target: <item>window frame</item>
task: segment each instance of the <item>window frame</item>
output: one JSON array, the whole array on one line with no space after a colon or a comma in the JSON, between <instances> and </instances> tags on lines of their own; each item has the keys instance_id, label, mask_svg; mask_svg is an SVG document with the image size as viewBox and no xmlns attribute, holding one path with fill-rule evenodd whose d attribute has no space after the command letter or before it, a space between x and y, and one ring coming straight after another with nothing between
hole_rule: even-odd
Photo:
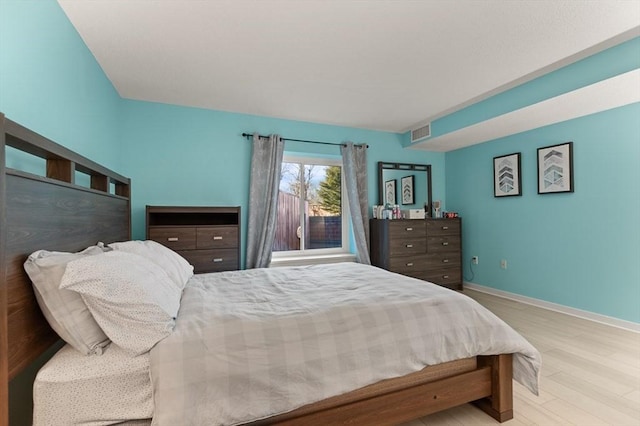
<instances>
[{"instance_id":1,"label":"window frame","mask_svg":"<svg viewBox=\"0 0 640 426\"><path fill-rule=\"evenodd\" d=\"M309 258L351 253L350 240L350 215L344 175L344 166L341 156L321 156L290 154L284 153L282 163L295 163L304 165L341 166L341 202L342 206L341 221L341 247L311 249L305 248L305 249L281 251L272 251L272 259ZM304 228L305 221L301 219L301 223L303 234L307 231ZM301 197L299 202L304 203L304 198Z\"/></svg>"}]
</instances>

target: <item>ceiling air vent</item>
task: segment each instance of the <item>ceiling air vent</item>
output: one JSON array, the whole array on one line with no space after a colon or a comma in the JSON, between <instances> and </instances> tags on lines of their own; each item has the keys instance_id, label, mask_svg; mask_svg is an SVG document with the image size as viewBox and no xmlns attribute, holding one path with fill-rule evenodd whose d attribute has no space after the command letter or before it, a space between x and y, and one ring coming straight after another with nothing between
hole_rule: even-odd
<instances>
[{"instance_id":1,"label":"ceiling air vent","mask_svg":"<svg viewBox=\"0 0 640 426\"><path fill-rule=\"evenodd\" d=\"M430 123L420 127L412 130L411 133L411 143L413 143L431 136L430 125Z\"/></svg>"}]
</instances>

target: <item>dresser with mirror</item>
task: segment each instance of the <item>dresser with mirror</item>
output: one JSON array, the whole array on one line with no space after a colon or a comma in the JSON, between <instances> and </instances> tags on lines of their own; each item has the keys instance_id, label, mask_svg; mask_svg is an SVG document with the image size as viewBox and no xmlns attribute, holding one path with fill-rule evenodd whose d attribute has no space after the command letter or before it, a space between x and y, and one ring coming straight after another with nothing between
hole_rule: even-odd
<instances>
[{"instance_id":1,"label":"dresser with mirror","mask_svg":"<svg viewBox=\"0 0 640 426\"><path fill-rule=\"evenodd\" d=\"M380 205L397 204L403 210L425 210L425 219L370 219L370 254L372 264L390 271L417 278L456 290L462 290L462 243L461 239L462 223L461 218L444 219L432 217L431 165L384 162L378 162L378 189ZM391 202L394 194L386 191L395 186L395 202ZM406 187L406 182L414 182L410 190ZM410 192L412 197L406 196Z\"/></svg>"}]
</instances>

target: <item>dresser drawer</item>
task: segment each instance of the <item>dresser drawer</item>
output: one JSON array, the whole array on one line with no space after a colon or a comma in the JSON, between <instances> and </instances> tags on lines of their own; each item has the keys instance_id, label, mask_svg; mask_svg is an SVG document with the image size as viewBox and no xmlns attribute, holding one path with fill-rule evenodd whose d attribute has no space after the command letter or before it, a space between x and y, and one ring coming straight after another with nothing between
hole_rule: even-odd
<instances>
[{"instance_id":1,"label":"dresser drawer","mask_svg":"<svg viewBox=\"0 0 640 426\"><path fill-rule=\"evenodd\" d=\"M456 235L460 235L461 225L460 220L456 219L434 219L427 221L427 236L432 237L430 236L448 235L452 234Z\"/></svg>"},{"instance_id":2,"label":"dresser drawer","mask_svg":"<svg viewBox=\"0 0 640 426\"><path fill-rule=\"evenodd\" d=\"M429 281L428 278L428 272L425 270L419 270L415 269L417 270L409 270L403 273L403 275L418 279L425 281Z\"/></svg>"},{"instance_id":3,"label":"dresser drawer","mask_svg":"<svg viewBox=\"0 0 640 426\"><path fill-rule=\"evenodd\" d=\"M438 236L427 236L427 245L429 253L440 252L459 252L461 249L461 240L459 235L442 235Z\"/></svg>"},{"instance_id":4,"label":"dresser drawer","mask_svg":"<svg viewBox=\"0 0 640 426\"><path fill-rule=\"evenodd\" d=\"M162 244L174 250L181 250L196 249L196 227L150 227L148 231L150 239Z\"/></svg>"},{"instance_id":5,"label":"dresser drawer","mask_svg":"<svg viewBox=\"0 0 640 426\"><path fill-rule=\"evenodd\" d=\"M426 231L426 226L424 220L391 220L388 221L390 240L398 239L415 238L420 238L424 239Z\"/></svg>"},{"instance_id":6,"label":"dresser drawer","mask_svg":"<svg viewBox=\"0 0 640 426\"><path fill-rule=\"evenodd\" d=\"M405 255L418 254L422 253L422 254L426 253L426 241L423 236L422 238L392 238L389 243L389 250L390 256Z\"/></svg>"},{"instance_id":7,"label":"dresser drawer","mask_svg":"<svg viewBox=\"0 0 640 426\"><path fill-rule=\"evenodd\" d=\"M457 290L462 290L462 282L461 269L458 267L444 267L439 269L431 269L424 275L424 279L430 282L444 286L450 288Z\"/></svg>"},{"instance_id":8,"label":"dresser drawer","mask_svg":"<svg viewBox=\"0 0 640 426\"><path fill-rule=\"evenodd\" d=\"M458 250L458 252L445 253L431 254L427 255L425 262L429 270L439 269L447 267L455 267L459 269L461 266L461 254Z\"/></svg>"},{"instance_id":9,"label":"dresser drawer","mask_svg":"<svg viewBox=\"0 0 640 426\"><path fill-rule=\"evenodd\" d=\"M421 272L426 270L427 267L424 254L420 255L406 256L395 256L390 258L389 263L389 270L393 272L404 274L408 274L413 271L417 271Z\"/></svg>"},{"instance_id":10,"label":"dresser drawer","mask_svg":"<svg viewBox=\"0 0 640 426\"><path fill-rule=\"evenodd\" d=\"M210 250L195 250L179 251L178 253L186 259L190 264L194 266L194 273L216 272L239 269L238 249L212 249Z\"/></svg>"},{"instance_id":11,"label":"dresser drawer","mask_svg":"<svg viewBox=\"0 0 640 426\"><path fill-rule=\"evenodd\" d=\"M223 248L237 248L238 244L238 226L217 226L215 227L197 227L197 241L196 245L198 249Z\"/></svg>"}]
</instances>

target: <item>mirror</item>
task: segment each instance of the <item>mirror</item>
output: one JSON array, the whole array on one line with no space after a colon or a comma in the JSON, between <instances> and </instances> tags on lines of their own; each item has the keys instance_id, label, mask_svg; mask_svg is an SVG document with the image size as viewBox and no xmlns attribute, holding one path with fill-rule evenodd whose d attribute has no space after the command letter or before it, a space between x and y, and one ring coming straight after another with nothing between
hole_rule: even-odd
<instances>
[{"instance_id":1,"label":"mirror","mask_svg":"<svg viewBox=\"0 0 640 426\"><path fill-rule=\"evenodd\" d=\"M426 209L427 216L431 217L432 200L431 165L383 162L378 162L378 185L379 195L378 202L380 205L391 204L398 204L402 210L413 209ZM390 201L395 198L395 202Z\"/></svg>"}]
</instances>

